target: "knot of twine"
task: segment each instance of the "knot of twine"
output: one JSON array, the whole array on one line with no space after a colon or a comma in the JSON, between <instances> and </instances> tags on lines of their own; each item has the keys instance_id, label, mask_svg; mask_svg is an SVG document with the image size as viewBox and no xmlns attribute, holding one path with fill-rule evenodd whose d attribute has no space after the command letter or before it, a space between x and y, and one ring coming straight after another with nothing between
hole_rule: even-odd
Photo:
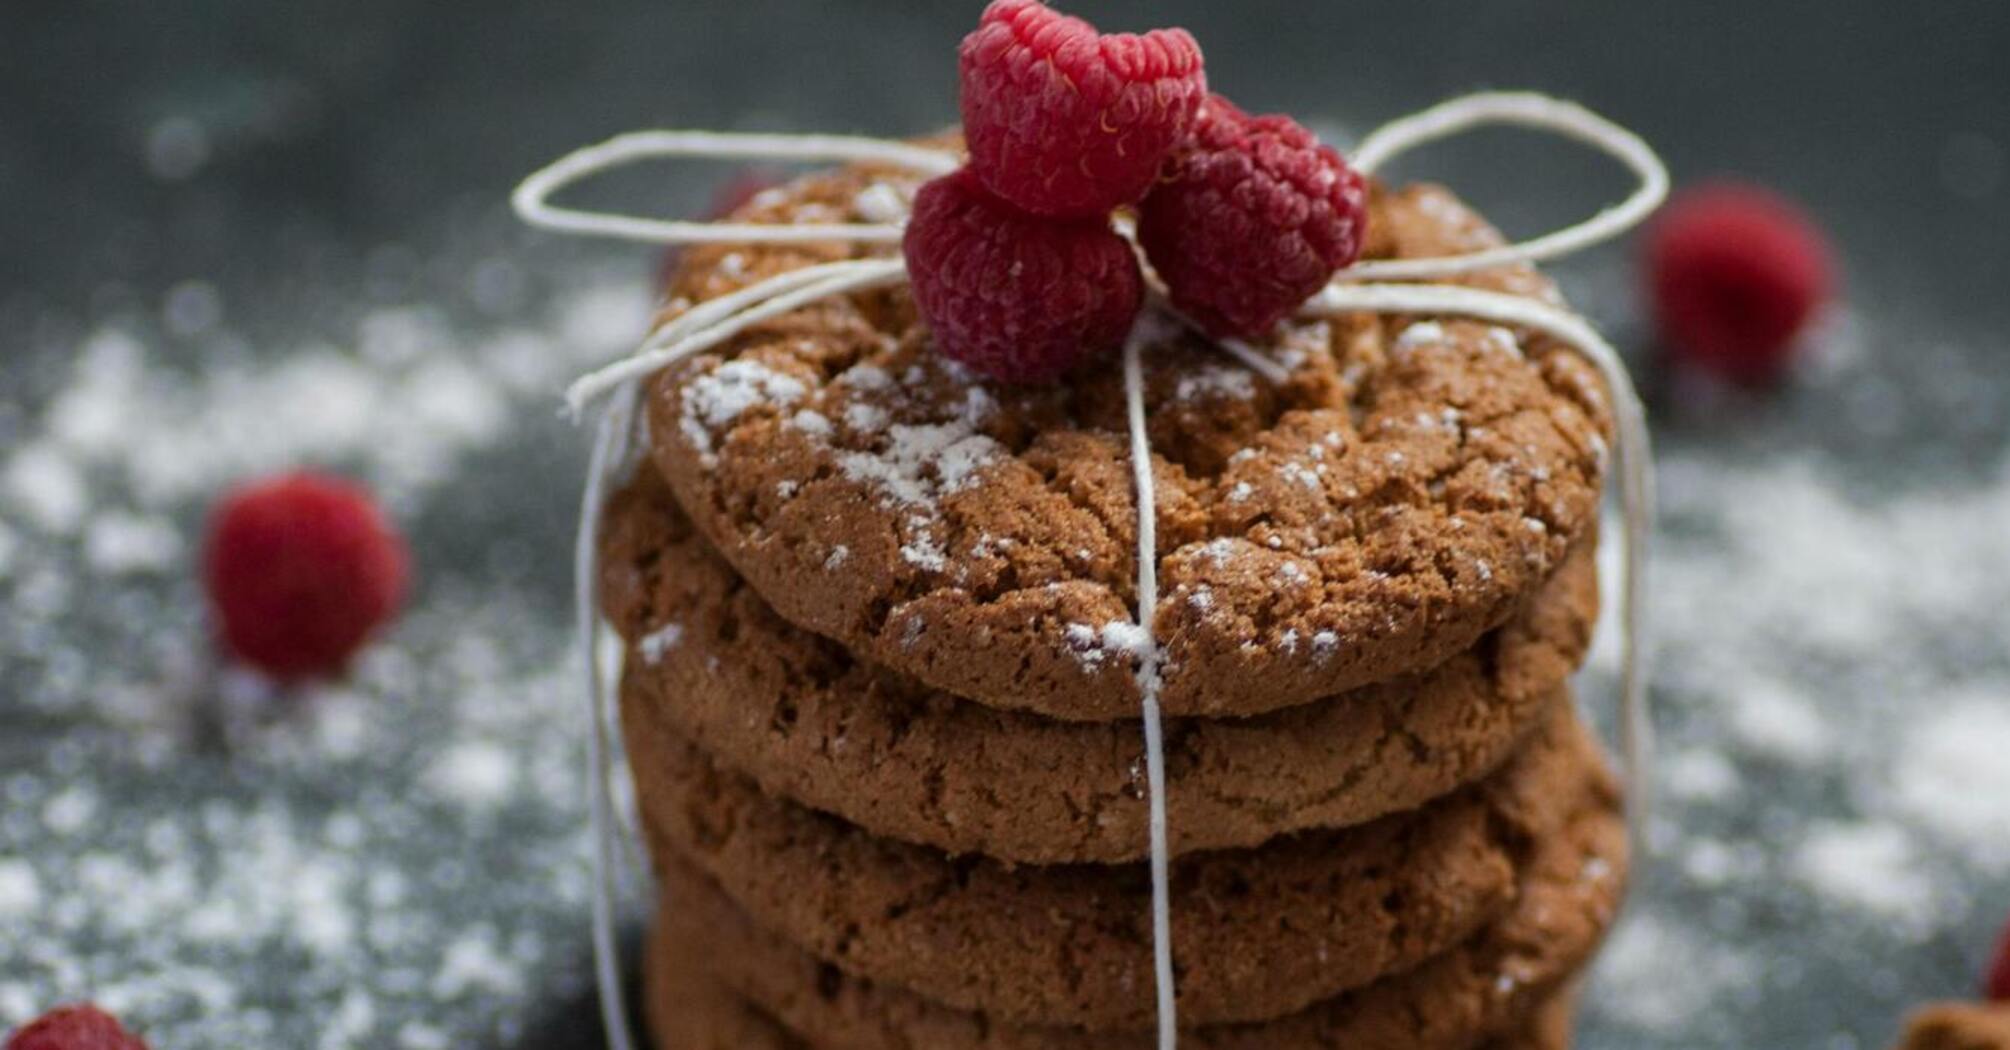
<instances>
[{"instance_id":1,"label":"knot of twine","mask_svg":"<svg viewBox=\"0 0 2010 1050\"><path fill-rule=\"evenodd\" d=\"M1507 246L1436 258L1361 261L1341 270L1297 311L1308 318L1360 313L1461 316L1540 332L1571 348L1599 371L1612 394L1622 528L1620 739L1629 799L1627 819L1634 850L1642 854L1649 797L1650 714L1647 687L1646 560L1652 520L1652 461L1644 410L1619 353L1581 316L1538 300L1466 287L1411 283L1563 257L1620 235L1660 206L1670 186L1665 165L1639 136L1578 105L1533 93L1495 92L1464 96L1393 121L1364 138L1354 154L1353 166L1369 175L1406 151L1482 126L1516 126L1542 130L1592 146L1628 166L1639 182L1629 196L1583 221ZM609 736L611 670L603 659L598 599L598 534L609 487L632 455L641 380L678 361L724 343L754 325L820 300L897 285L909 279L902 258L873 258L805 266L703 302L658 326L631 354L577 379L565 393L566 406L576 419L605 400L588 468L575 551L576 627L587 689L589 806L595 876L592 915L600 1005L612 1050L636 1050L622 987L615 927L616 838ZM889 140L829 135L749 134L674 130L631 132L568 154L522 181L511 203L525 223L558 232L668 245L842 242L897 245L904 229L900 222L790 225L688 222L565 208L549 203L552 194L585 178L646 159L685 158L870 163L938 177L959 167L949 152ZM1175 1050L1177 1015L1170 929L1169 864L1158 644L1152 622L1157 603L1156 520L1143 394L1141 323L1121 350L1137 517L1137 623L1146 641L1136 670L1146 751L1152 935L1159 1048ZM1217 340L1223 351L1273 382L1286 378L1280 365L1239 340Z\"/></svg>"}]
</instances>

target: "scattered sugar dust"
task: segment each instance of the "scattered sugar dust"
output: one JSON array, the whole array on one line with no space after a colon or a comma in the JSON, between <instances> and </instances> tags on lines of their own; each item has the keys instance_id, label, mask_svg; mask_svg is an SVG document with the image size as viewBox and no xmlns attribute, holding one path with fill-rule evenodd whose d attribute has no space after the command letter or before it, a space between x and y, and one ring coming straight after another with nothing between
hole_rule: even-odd
<instances>
[{"instance_id":1,"label":"scattered sugar dust","mask_svg":"<svg viewBox=\"0 0 2010 1050\"><path fill-rule=\"evenodd\" d=\"M1661 405L1659 530L1652 564L1659 744L1657 808L1649 835L1656 854L1586 995L1583 1045L1675 1050L1710 1045L1878 1048L1889 1044L1904 1013L1923 999L1970 996L1991 939L2010 913L2010 652L2002 643L2002 610L2010 607L2010 462L1988 416L2004 417L2010 394L1987 346L1946 346L1919 356L1830 351L1791 386L1765 399ZM1618 654L1607 617L1580 694L1601 715L1610 706ZM1860 312L1822 336L1840 342L1876 341L1881 328ZM1609 543L1602 554L1610 609L1618 567ZM1892 313L1884 336L1899 341L1917 331ZM1943 457L1947 448L1995 451L1956 464Z\"/></svg>"},{"instance_id":2,"label":"scattered sugar dust","mask_svg":"<svg viewBox=\"0 0 2010 1050\"><path fill-rule=\"evenodd\" d=\"M504 261L472 261L466 298L370 307L341 296L276 346L232 328L236 305L204 281L170 288L154 317L128 312L57 323L0 399L0 555L0 795L0 1032L62 1001L91 998L130 1020L160 1050L222 1046L349 1048L533 1045L589 987L584 802L578 770L581 720L566 622L567 533L583 454L577 432L558 418L556 394L573 374L629 348L650 307L633 272L574 266L543 287L517 276L502 318L482 302ZM409 614L342 682L280 695L250 676L212 668L191 564L207 501L236 478L312 464L359 476L379 492L416 544L421 582Z\"/></svg>"}]
</instances>

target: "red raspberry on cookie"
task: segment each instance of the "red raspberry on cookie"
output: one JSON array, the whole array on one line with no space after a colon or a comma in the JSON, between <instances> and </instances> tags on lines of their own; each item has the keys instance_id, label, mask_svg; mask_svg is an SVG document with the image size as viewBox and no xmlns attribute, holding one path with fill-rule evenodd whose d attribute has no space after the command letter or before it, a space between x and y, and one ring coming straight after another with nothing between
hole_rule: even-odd
<instances>
[{"instance_id":1,"label":"red raspberry on cookie","mask_svg":"<svg viewBox=\"0 0 2010 1050\"><path fill-rule=\"evenodd\" d=\"M967 168L928 182L919 191L902 241L914 297L940 352L986 376L1011 383L1051 380L1089 356L1121 343L1140 308L1143 288L1138 264L1130 245L1102 218L1063 220L1031 216L993 196Z\"/></svg>"},{"instance_id":2,"label":"red raspberry on cookie","mask_svg":"<svg viewBox=\"0 0 2010 1050\"><path fill-rule=\"evenodd\" d=\"M971 167L992 193L1035 214L1071 217L1099 215L1143 198L1167 153L1176 145L1206 93L1202 56L1196 41L1184 29L1162 29L1140 34L1102 34L1086 21L1056 12L1036 0L994 0L960 47L961 108Z\"/></svg>"},{"instance_id":3,"label":"red raspberry on cookie","mask_svg":"<svg viewBox=\"0 0 2010 1050\"><path fill-rule=\"evenodd\" d=\"M1649 290L1661 335L1678 359L1734 382L1755 385L1773 381L1785 370L1802 329L1830 294L1832 279L1829 249L1821 232L1792 203L1759 187L1726 183L1694 189L1677 197L1651 229L1646 247Z\"/></svg>"},{"instance_id":4,"label":"red raspberry on cookie","mask_svg":"<svg viewBox=\"0 0 2010 1050\"><path fill-rule=\"evenodd\" d=\"M1215 336L1261 337L1360 255L1366 229L1365 181L1332 149L1284 115L1250 116L1216 94L1205 103L1187 142L1173 153L1159 181L1140 207L1138 239L1176 306Z\"/></svg>"},{"instance_id":5,"label":"red raspberry on cookie","mask_svg":"<svg viewBox=\"0 0 2010 1050\"><path fill-rule=\"evenodd\" d=\"M336 674L395 612L407 587L407 549L366 489L341 479L302 471L232 491L213 514L204 553L205 584L222 643L233 656L276 679L289 680Z\"/></svg>"},{"instance_id":6,"label":"red raspberry on cookie","mask_svg":"<svg viewBox=\"0 0 2010 1050\"><path fill-rule=\"evenodd\" d=\"M54 1009L15 1032L4 1044L4 1050L148 1050L145 1042L125 1029L115 1018L93 1005L79 1004Z\"/></svg>"}]
</instances>

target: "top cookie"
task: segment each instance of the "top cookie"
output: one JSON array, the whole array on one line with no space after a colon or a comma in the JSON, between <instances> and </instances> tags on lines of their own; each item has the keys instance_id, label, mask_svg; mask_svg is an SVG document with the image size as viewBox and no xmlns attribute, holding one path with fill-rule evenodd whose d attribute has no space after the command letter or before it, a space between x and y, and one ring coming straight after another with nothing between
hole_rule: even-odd
<instances>
[{"instance_id":1,"label":"top cookie","mask_svg":"<svg viewBox=\"0 0 2010 1050\"><path fill-rule=\"evenodd\" d=\"M1274 385L1211 345L1147 314L1155 336L1144 360L1162 591L1154 622L1164 658L1162 704L1169 716L1236 716L1272 711L1438 664L1505 620L1554 568L1596 514L1607 424L1605 393L1592 369L1567 349L1526 333L1462 321L1362 316L1287 325L1262 352L1289 371ZM1045 388L990 385L935 353L904 289L814 304L664 371L647 385L652 461L710 541L782 616L926 683L989 705L1088 722L1136 716L1135 665L1144 633L1135 624L1135 515L1119 368L1107 358ZM1500 236L1441 188L1417 187L1372 195L1369 256L1423 258L1497 245ZM772 223L876 218L907 188L885 172L850 170L809 178L753 202L739 218ZM782 271L863 252L847 245L696 249L671 285L673 311ZM1530 268L1503 268L1465 280L1495 290L1554 299L1554 287Z\"/></svg>"}]
</instances>

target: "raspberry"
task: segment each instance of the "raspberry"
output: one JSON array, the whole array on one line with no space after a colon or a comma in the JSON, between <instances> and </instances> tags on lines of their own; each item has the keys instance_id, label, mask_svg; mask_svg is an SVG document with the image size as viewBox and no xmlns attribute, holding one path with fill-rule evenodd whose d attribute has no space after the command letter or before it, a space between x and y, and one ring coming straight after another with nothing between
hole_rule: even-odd
<instances>
[{"instance_id":1,"label":"raspberry","mask_svg":"<svg viewBox=\"0 0 2010 1050\"><path fill-rule=\"evenodd\" d=\"M935 345L942 353L989 377L1012 383L1049 380L1095 353L1113 347L1125 337L1142 301L1142 279L1133 250L1103 219L1061 220L1030 216L993 196L967 168L926 183L919 192L902 242L916 303L931 327Z\"/></svg>"},{"instance_id":2,"label":"raspberry","mask_svg":"<svg viewBox=\"0 0 2010 1050\"><path fill-rule=\"evenodd\" d=\"M4 1045L4 1050L148 1050L145 1042L122 1027L115 1018L92 1005L81 1004L54 1009L14 1033Z\"/></svg>"},{"instance_id":3,"label":"raspberry","mask_svg":"<svg viewBox=\"0 0 2010 1050\"><path fill-rule=\"evenodd\" d=\"M204 554L206 588L224 646L239 659L283 681L338 673L374 631L389 621L405 594L408 561L405 546L364 489L340 479L302 472L243 487L230 494L213 514Z\"/></svg>"},{"instance_id":4,"label":"raspberry","mask_svg":"<svg viewBox=\"0 0 2010 1050\"><path fill-rule=\"evenodd\" d=\"M1333 150L1287 116L1251 117L1217 94L1204 104L1189 140L1176 151L1139 211L1138 239L1175 305L1215 336L1261 337L1359 255L1364 237L1366 196L1363 179Z\"/></svg>"},{"instance_id":5,"label":"raspberry","mask_svg":"<svg viewBox=\"0 0 2010 1050\"><path fill-rule=\"evenodd\" d=\"M1776 379L1786 368L1801 330L1831 291L1829 251L1821 232L1789 202L1761 188L1720 183L1687 192L1671 205L1652 230L1645 246L1651 295L1659 329L1669 350L1701 368L1738 383L1757 385Z\"/></svg>"},{"instance_id":6,"label":"raspberry","mask_svg":"<svg viewBox=\"0 0 2010 1050\"><path fill-rule=\"evenodd\" d=\"M1202 56L1196 41L1183 29L1161 29L1142 34L1100 34L1087 22L1051 10L1036 0L994 0L960 46L961 108L971 167L994 194L1036 214L1075 217L1096 216L1143 198L1167 153L1175 146L1207 92Z\"/></svg>"},{"instance_id":7,"label":"raspberry","mask_svg":"<svg viewBox=\"0 0 2010 1050\"><path fill-rule=\"evenodd\" d=\"M1992 1001L2010 1003L2010 924L2007 924L2000 935L1996 951L1985 980L1984 997Z\"/></svg>"}]
</instances>

